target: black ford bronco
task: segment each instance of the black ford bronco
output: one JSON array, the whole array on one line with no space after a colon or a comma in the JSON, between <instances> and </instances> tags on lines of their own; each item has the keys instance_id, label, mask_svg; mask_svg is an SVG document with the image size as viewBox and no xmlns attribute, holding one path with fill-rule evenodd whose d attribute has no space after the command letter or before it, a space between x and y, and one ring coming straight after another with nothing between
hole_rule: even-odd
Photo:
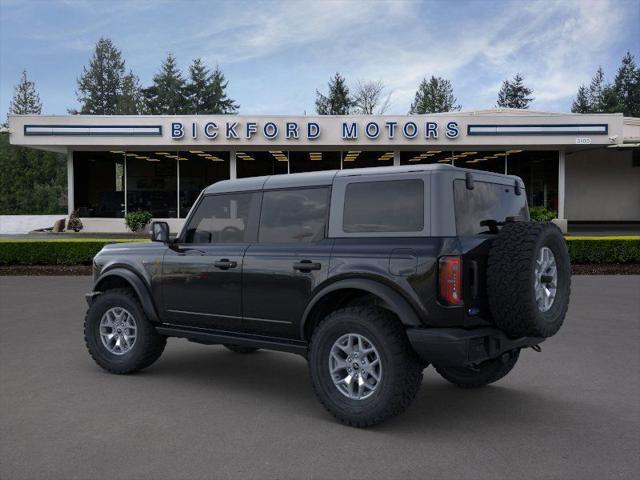
<instances>
[{"instance_id":1,"label":"black ford bronco","mask_svg":"<svg viewBox=\"0 0 640 480\"><path fill-rule=\"evenodd\" d=\"M94 259L95 290L87 295L89 306L84 325L85 342L93 359L107 371L123 375L148 367L159 358L170 336L205 344L220 344L241 355L264 349L298 353L308 359L311 382L320 402L339 420L353 426L370 426L402 412L417 394L425 367L431 365L447 380L463 388L480 387L499 380L512 370L523 348L534 348L561 328L567 309L570 292L570 264L565 241L555 224L530 222L524 185L518 177L460 169L445 164L332 171L220 181L205 189L191 210L179 235L173 239L165 222L154 222L151 227L152 243L109 244Z\"/></svg>"}]
</instances>

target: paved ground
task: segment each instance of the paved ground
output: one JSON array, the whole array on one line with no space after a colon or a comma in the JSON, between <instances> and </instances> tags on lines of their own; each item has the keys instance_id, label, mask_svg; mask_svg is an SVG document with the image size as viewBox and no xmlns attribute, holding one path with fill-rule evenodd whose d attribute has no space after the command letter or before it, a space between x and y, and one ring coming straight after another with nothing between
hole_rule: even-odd
<instances>
[{"instance_id":1,"label":"paved ground","mask_svg":"<svg viewBox=\"0 0 640 480\"><path fill-rule=\"evenodd\" d=\"M428 369L417 402L401 417L371 430L357 430L336 424L316 401L308 381L305 362L296 356L264 352L242 357L218 347L208 347L171 339L162 359L142 374L120 377L104 373L89 359L82 341L83 294L89 287L89 277L0 277L0 479L20 478L77 479L103 478L120 479L275 478L468 479L533 478L574 479L638 478L640 434L640 277L581 277L574 277L572 304L565 329L545 344L541 355L527 349L511 375L496 385L477 391L459 391Z\"/></svg>"}]
</instances>

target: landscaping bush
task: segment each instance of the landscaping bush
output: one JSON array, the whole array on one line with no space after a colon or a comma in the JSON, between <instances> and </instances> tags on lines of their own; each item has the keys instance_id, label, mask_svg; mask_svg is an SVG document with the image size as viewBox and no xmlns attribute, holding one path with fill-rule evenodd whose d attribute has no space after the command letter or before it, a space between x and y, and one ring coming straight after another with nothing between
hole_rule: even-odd
<instances>
[{"instance_id":1,"label":"landscaping bush","mask_svg":"<svg viewBox=\"0 0 640 480\"><path fill-rule=\"evenodd\" d=\"M557 218L557 212L553 211L541 206L531 207L529 209L530 219L533 221L545 222L550 221Z\"/></svg>"},{"instance_id":2,"label":"landscaping bush","mask_svg":"<svg viewBox=\"0 0 640 480\"><path fill-rule=\"evenodd\" d=\"M152 214L147 211L135 211L133 212L129 212L125 217L125 221L127 226L132 232L136 232L146 226L152 219Z\"/></svg>"},{"instance_id":3,"label":"landscaping bush","mask_svg":"<svg viewBox=\"0 0 640 480\"><path fill-rule=\"evenodd\" d=\"M81 239L74 238L58 240L8 240L0 239L0 265L90 265L93 258L106 244L136 241L149 241L145 239L126 240L122 239ZM640 263L640 237L567 237L567 242L572 264L591 264Z\"/></svg>"},{"instance_id":4,"label":"landscaping bush","mask_svg":"<svg viewBox=\"0 0 640 480\"><path fill-rule=\"evenodd\" d=\"M102 239L67 239L63 240L0 240L0 265L90 265L94 256L107 244L132 241L147 241L145 240L124 240Z\"/></svg>"},{"instance_id":5,"label":"landscaping bush","mask_svg":"<svg viewBox=\"0 0 640 480\"><path fill-rule=\"evenodd\" d=\"M566 237L571 262L575 264L602 264L625 263L640 263L640 237Z\"/></svg>"}]
</instances>

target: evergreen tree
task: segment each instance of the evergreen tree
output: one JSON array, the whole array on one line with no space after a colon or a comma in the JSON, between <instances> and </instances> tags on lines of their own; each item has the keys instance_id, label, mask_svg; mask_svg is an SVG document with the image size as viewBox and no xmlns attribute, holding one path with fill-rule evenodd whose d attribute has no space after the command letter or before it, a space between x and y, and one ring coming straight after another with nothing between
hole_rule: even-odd
<instances>
[{"instance_id":1,"label":"evergreen tree","mask_svg":"<svg viewBox=\"0 0 640 480\"><path fill-rule=\"evenodd\" d=\"M150 114L166 114L170 115L188 113L188 104L186 96L186 85L181 73L177 66L176 58L170 53L163 62L159 73L154 76L152 86L142 91L146 100L146 106Z\"/></svg>"},{"instance_id":2,"label":"evergreen tree","mask_svg":"<svg viewBox=\"0 0 640 480\"><path fill-rule=\"evenodd\" d=\"M128 115L136 115L144 113L144 100L138 77L130 71L130 72L122 78L121 92L117 100L116 110L117 114Z\"/></svg>"},{"instance_id":3,"label":"evergreen tree","mask_svg":"<svg viewBox=\"0 0 640 480\"><path fill-rule=\"evenodd\" d=\"M453 93L453 88L450 81L440 77L431 76L429 80L425 78L422 80L415 95L414 101L411 105L409 114L422 114L442 112L456 111L460 110L461 106L456 104L457 100Z\"/></svg>"},{"instance_id":4,"label":"evergreen tree","mask_svg":"<svg viewBox=\"0 0 640 480\"><path fill-rule=\"evenodd\" d=\"M125 75L125 64L120 50L116 48L112 41L107 38L100 38L96 45L95 50L88 67L83 67L83 73L77 81L78 85L77 98L81 105L80 113L85 114L112 115L117 113L118 100L121 94L122 82Z\"/></svg>"},{"instance_id":5,"label":"evergreen tree","mask_svg":"<svg viewBox=\"0 0 640 480\"><path fill-rule=\"evenodd\" d=\"M589 85L589 93L590 113L604 113L604 92L607 87L603 70L600 65L597 70Z\"/></svg>"},{"instance_id":6,"label":"evergreen tree","mask_svg":"<svg viewBox=\"0 0 640 480\"><path fill-rule=\"evenodd\" d=\"M236 114L240 106L233 100L227 97L226 90L228 84L222 71L221 71L217 65L208 82L208 90L210 93L208 110L204 113L221 114Z\"/></svg>"},{"instance_id":7,"label":"evergreen tree","mask_svg":"<svg viewBox=\"0 0 640 480\"><path fill-rule=\"evenodd\" d=\"M225 79L224 74L217 65L211 74L204 64L201 59L195 59L189 69L190 78L185 90L187 98L189 111L194 114L235 114L240 106L226 96L226 90L228 83Z\"/></svg>"},{"instance_id":8,"label":"evergreen tree","mask_svg":"<svg viewBox=\"0 0 640 480\"><path fill-rule=\"evenodd\" d=\"M506 80L503 82L502 87L498 94L497 106L504 108L527 109L534 98L530 96L533 92L533 90L525 86L523 81L524 79L520 74L516 74L512 81Z\"/></svg>"},{"instance_id":9,"label":"evergreen tree","mask_svg":"<svg viewBox=\"0 0 640 480\"><path fill-rule=\"evenodd\" d=\"M18 115L33 114L41 114L42 106L41 102L33 81L28 80L26 70L23 70L19 84L14 88L14 95L10 103L9 109L9 113Z\"/></svg>"},{"instance_id":10,"label":"evergreen tree","mask_svg":"<svg viewBox=\"0 0 640 480\"><path fill-rule=\"evenodd\" d=\"M629 116L640 117L640 70L636 65L633 55L628 51L623 58L614 81L613 87L617 96L621 110L625 116Z\"/></svg>"},{"instance_id":11,"label":"evergreen tree","mask_svg":"<svg viewBox=\"0 0 640 480\"><path fill-rule=\"evenodd\" d=\"M578 90L576 98L572 103L571 112L576 113L591 113L591 105L589 96L589 92L585 86L581 85Z\"/></svg>"},{"instance_id":12,"label":"evergreen tree","mask_svg":"<svg viewBox=\"0 0 640 480\"><path fill-rule=\"evenodd\" d=\"M334 77L329 80L329 91L327 97L316 89L316 110L319 115L346 115L350 113L355 103L351 97L345 79L337 72Z\"/></svg>"}]
</instances>

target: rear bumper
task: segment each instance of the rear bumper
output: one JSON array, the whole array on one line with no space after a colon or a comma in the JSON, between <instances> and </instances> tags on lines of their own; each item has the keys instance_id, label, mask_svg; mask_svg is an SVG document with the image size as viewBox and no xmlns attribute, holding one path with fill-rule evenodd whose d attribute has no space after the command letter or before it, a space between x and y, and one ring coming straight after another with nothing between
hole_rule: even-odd
<instances>
[{"instance_id":1,"label":"rear bumper","mask_svg":"<svg viewBox=\"0 0 640 480\"><path fill-rule=\"evenodd\" d=\"M425 361L437 366L456 367L471 366L493 358L497 358L504 353L512 350L537 345L543 342L545 338L533 337L524 337L516 339L510 339L499 329L491 327L484 327L470 330L459 328L411 328L407 330L409 340L416 353Z\"/></svg>"}]
</instances>

